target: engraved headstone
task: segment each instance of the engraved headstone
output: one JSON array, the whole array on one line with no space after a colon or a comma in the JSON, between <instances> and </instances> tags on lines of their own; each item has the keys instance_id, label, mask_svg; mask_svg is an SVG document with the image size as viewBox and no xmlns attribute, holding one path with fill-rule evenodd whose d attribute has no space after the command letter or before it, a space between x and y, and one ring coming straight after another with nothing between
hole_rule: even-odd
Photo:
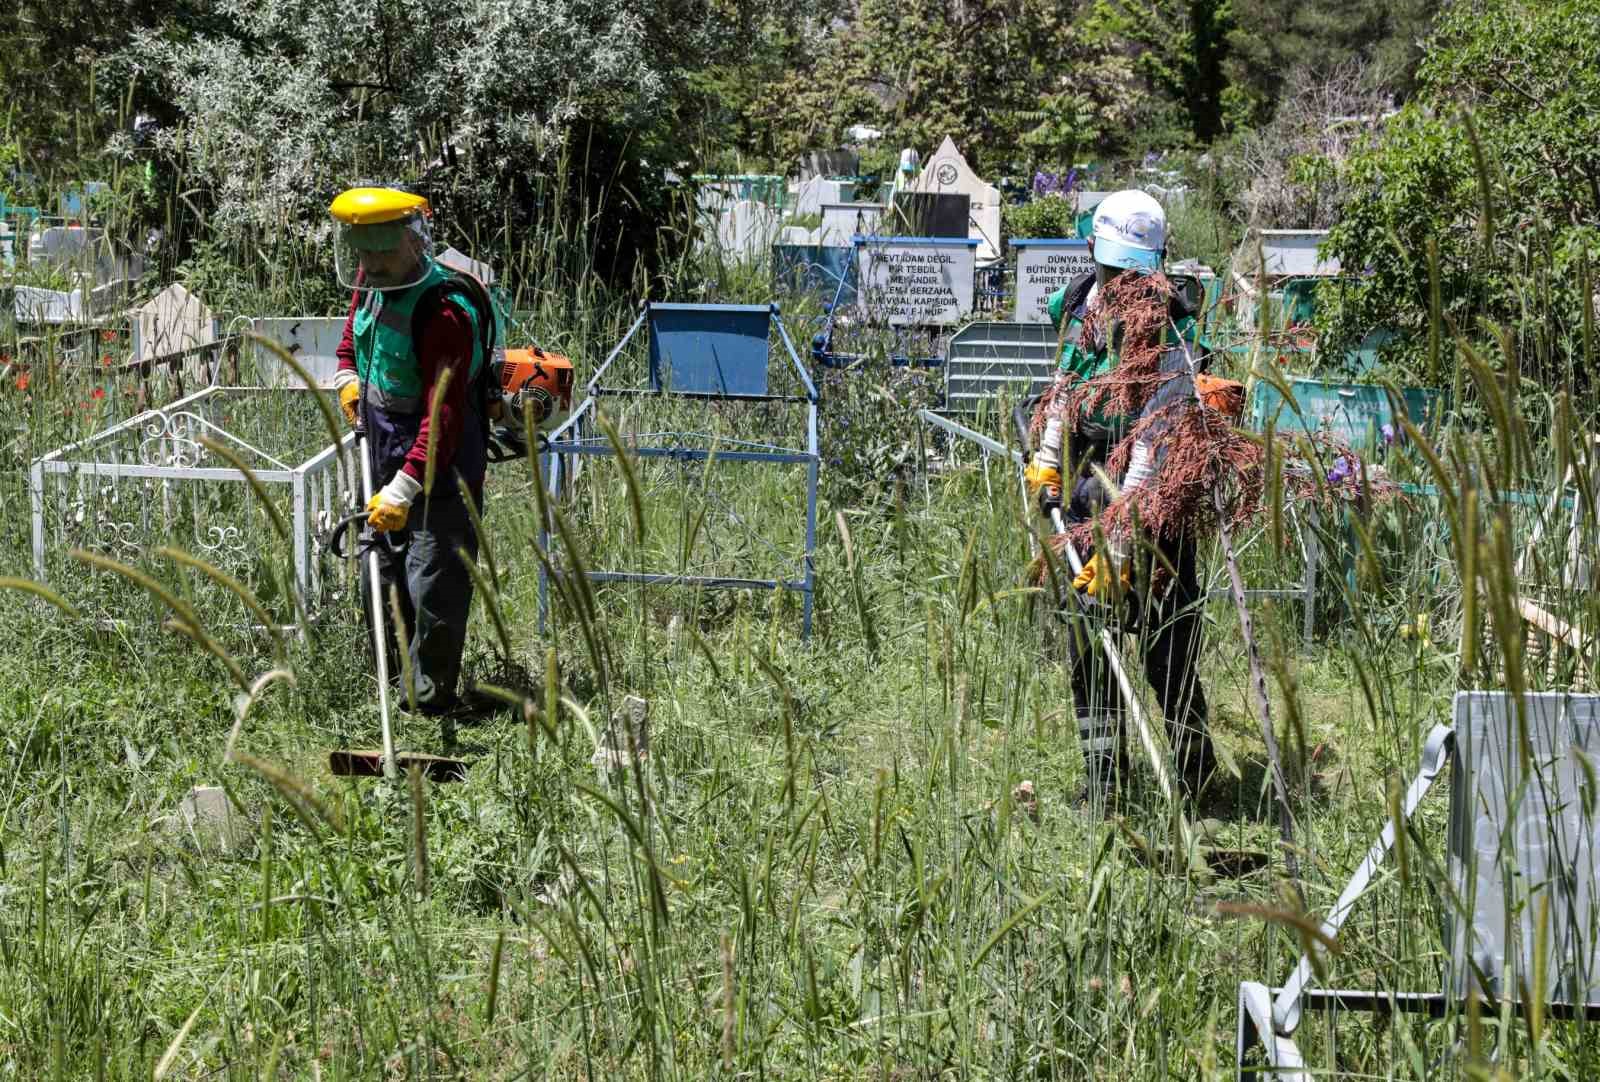
<instances>
[{"instance_id":1,"label":"engraved headstone","mask_svg":"<svg viewBox=\"0 0 1600 1082\"><path fill-rule=\"evenodd\" d=\"M1010 245L1017 253L1013 322L1050 323L1047 304L1050 294L1067 285L1078 274L1093 270L1093 260L1086 240L1066 239L1017 238L1010 241Z\"/></svg>"},{"instance_id":2,"label":"engraved headstone","mask_svg":"<svg viewBox=\"0 0 1600 1082\"><path fill-rule=\"evenodd\" d=\"M987 264L1000 258L1000 218L1001 196L998 188L981 179L972 168L949 136L928 160L924 169L909 186L907 190L925 193L962 194L970 198L970 216L966 236L978 241L976 256L978 263Z\"/></svg>"},{"instance_id":3,"label":"engraved headstone","mask_svg":"<svg viewBox=\"0 0 1600 1082\"><path fill-rule=\"evenodd\" d=\"M973 310L976 241L948 238L864 238L857 241L859 305L866 318L893 326L946 325L956 323Z\"/></svg>"}]
</instances>

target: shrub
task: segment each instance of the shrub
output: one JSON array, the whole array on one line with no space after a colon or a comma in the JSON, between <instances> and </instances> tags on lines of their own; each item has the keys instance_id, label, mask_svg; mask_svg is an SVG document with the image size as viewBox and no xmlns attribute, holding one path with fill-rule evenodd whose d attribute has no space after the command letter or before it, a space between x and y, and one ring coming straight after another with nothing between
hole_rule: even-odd
<instances>
[{"instance_id":1,"label":"shrub","mask_svg":"<svg viewBox=\"0 0 1600 1082\"><path fill-rule=\"evenodd\" d=\"M1457 6L1444 18L1420 74L1421 92L1387 126L1379 143L1354 155L1343 176L1348 194L1327 247L1359 280L1318 314L1328 344L1342 349L1376 326L1400 331L1395 351L1436 377L1450 359L1427 360L1430 320L1430 249L1435 250L1443 320L1464 332L1480 332L1484 318L1510 330L1506 352L1523 358L1521 374L1548 385L1584 380L1585 362L1574 357L1581 339L1580 297L1600 253L1600 120L1592 104L1600 95L1600 8L1574 0L1538 6L1516 0Z\"/></svg>"},{"instance_id":2,"label":"shrub","mask_svg":"<svg viewBox=\"0 0 1600 1082\"><path fill-rule=\"evenodd\" d=\"M1069 194L1050 193L1020 205L1005 205L1002 214L1003 233L1008 237L1036 237L1053 238L1072 237L1076 235L1074 201Z\"/></svg>"}]
</instances>

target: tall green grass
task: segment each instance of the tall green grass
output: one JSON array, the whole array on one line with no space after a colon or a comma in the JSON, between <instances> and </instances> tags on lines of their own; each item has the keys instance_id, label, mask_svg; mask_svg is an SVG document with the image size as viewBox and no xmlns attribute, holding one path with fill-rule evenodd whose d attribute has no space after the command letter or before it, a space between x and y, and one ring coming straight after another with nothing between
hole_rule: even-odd
<instances>
[{"instance_id":1,"label":"tall green grass","mask_svg":"<svg viewBox=\"0 0 1600 1082\"><path fill-rule=\"evenodd\" d=\"M1082 771L1059 637L1044 599L1022 579L1031 534L1008 466L909 432L887 433L923 449L896 483L863 486L819 514L817 625L805 644L793 596L603 585L564 576L545 635L537 632L540 557L588 567L732 568L763 553L728 514L750 514L770 542L797 514L792 477L725 464L687 472L636 462L588 471L563 501L546 503L535 462L499 468L481 510L487 534L468 672L514 705L460 735L474 764L464 785L428 787L331 778L325 748L375 743L378 721L356 601L334 596L309 637L272 640L239 634L240 595L203 568L70 580L81 601L121 612L119 622L74 621L29 590L0 589L8 636L0 649L0 1057L18 1077L460 1077L1221 1078L1229 1075L1237 981L1281 978L1302 947L1304 918L1288 889L1232 609L1213 602L1203 670L1219 739L1237 766L1188 811L1220 846L1268 851L1268 867L1235 879L1190 861L1174 814L1139 770L1109 823L1073 805ZM1446 329L1466 361L1451 421L1389 453L1389 476L1438 493L1321 506L1316 526L1325 554L1315 647L1300 650L1298 609L1274 604L1257 612L1290 787L1306 908L1322 913L1372 840L1455 687L1585 687L1584 653L1528 644L1511 602L1533 597L1594 639L1594 593L1569 587L1564 514L1543 505L1575 471L1581 556L1593 560L1593 402L1577 393L1536 394L1514 383L1497 335ZM1519 1008L1478 1006L1440 1020L1309 1017L1298 1034L1314 1065L1344 1077L1590 1077L1600 1056L1592 1028ZM1319 965L1337 986L1437 990L1449 896L1441 792L1405 833L1404 855ZM585 222L502 242L526 329L592 366L625 325L633 305L593 287L582 259ZM99 422L66 419L86 385L64 364L12 408L14 468ZM222 784L248 825L241 845L223 850L165 822L193 784ZM607 767L592 759L629 694L651 701L650 752ZM6 488L0 564L28 576L24 489ZM755 298L757 275L685 262L674 283L714 283L700 297ZM1265 539L1243 558L1251 584L1295 580L1296 560ZM714 414L713 438L770 439L769 417ZM618 442L688 418L608 413ZM295 284L233 253L284 304L311 288ZM437 728L400 714L400 746L429 751ZM286 570L271 546L267 565L238 583L253 594ZM557 556L534 549L542 522L564 536ZM1548 527L1519 572L1516 559L1542 516ZM1532 506L1497 499L1507 488L1535 494Z\"/></svg>"}]
</instances>

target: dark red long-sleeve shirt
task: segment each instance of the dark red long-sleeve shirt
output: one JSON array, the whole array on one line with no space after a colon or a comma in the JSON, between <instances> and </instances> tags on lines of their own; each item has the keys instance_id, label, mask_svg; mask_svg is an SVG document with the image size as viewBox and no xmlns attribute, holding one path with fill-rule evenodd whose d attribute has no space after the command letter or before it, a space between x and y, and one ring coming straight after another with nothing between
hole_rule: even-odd
<instances>
[{"instance_id":1,"label":"dark red long-sleeve shirt","mask_svg":"<svg viewBox=\"0 0 1600 1082\"><path fill-rule=\"evenodd\" d=\"M470 406L467 395L470 382L473 336L470 319L453 303L441 301L440 311L425 323L423 333L415 344L422 385L423 418L418 436L406 456L403 470L420 483L425 480L430 436L430 411L438 378L446 369L452 373L439 409L435 449L435 477L447 477L459 447L466 413ZM339 370L356 371L353 319L360 304L360 292L352 295L341 341L336 351Z\"/></svg>"}]
</instances>

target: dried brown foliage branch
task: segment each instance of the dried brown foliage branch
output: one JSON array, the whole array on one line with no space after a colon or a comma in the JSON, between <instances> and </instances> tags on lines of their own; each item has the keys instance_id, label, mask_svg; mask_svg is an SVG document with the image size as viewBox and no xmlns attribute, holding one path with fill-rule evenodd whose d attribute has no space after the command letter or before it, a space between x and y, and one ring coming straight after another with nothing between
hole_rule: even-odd
<instances>
[{"instance_id":1,"label":"dried brown foliage branch","mask_svg":"<svg viewBox=\"0 0 1600 1082\"><path fill-rule=\"evenodd\" d=\"M1326 73L1298 72L1292 79L1270 123L1241 134L1225 157L1240 179L1237 215L1245 225L1262 228L1326 228L1334 224L1348 191L1343 166L1356 150L1370 142L1394 107L1392 97L1368 68L1352 62Z\"/></svg>"}]
</instances>

